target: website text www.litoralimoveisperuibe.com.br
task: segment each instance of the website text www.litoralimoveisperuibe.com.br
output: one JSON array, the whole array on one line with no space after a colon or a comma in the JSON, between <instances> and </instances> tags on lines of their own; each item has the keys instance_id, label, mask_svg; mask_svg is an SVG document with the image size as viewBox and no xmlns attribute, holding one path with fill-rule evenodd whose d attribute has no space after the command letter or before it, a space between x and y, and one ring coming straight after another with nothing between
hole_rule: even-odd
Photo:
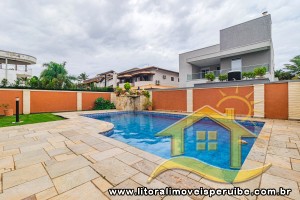
<instances>
[{"instance_id":1,"label":"website text www.litoralimoveisperuibe.com.br","mask_svg":"<svg viewBox=\"0 0 300 200\"><path fill-rule=\"evenodd\" d=\"M219 189L203 188L203 187L192 189L180 189L168 187L164 188L158 188L156 189L144 187L139 187L135 189L128 189L124 188L118 189L109 189L108 191L110 196L207 196L211 197L216 196L269 196L288 196L292 191L292 189L286 188L281 187L277 189L273 188L260 188L252 190L246 188L246 189L238 187L230 188L217 188Z\"/></svg>"}]
</instances>

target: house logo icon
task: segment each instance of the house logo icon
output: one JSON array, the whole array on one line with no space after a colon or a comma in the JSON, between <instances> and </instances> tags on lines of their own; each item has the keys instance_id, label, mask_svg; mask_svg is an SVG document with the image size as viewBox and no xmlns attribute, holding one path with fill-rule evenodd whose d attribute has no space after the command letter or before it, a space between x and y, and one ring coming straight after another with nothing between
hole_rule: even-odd
<instances>
[{"instance_id":1,"label":"house logo icon","mask_svg":"<svg viewBox=\"0 0 300 200\"><path fill-rule=\"evenodd\" d=\"M204 106L195 112L167 128L157 134L157 136L164 136L162 137L171 136L171 152L172 158L162 163L153 171L148 180L149 182L160 174L170 169L180 169L189 171L210 180L223 183L234 183L246 181L258 176L270 168L271 164L268 164L259 168L243 170L241 169L242 163L242 138L249 137L257 137L256 135L235 121L234 112L234 108L226 108L224 114L209 106ZM191 157L183 156L185 149L185 143L184 139L185 129L191 126L204 118L208 118L229 131L230 135L230 161L230 169L226 169L214 166L197 159ZM196 139L198 141L196 149L200 151L205 149L212 150L216 150L218 145L217 141L218 133L217 131L209 131L197 130Z\"/></svg>"}]
</instances>

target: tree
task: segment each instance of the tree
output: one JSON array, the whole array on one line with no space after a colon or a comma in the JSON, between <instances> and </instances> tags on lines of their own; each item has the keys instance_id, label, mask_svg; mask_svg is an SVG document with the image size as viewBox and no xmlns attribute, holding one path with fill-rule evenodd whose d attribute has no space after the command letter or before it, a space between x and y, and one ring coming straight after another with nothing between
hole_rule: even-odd
<instances>
[{"instance_id":1,"label":"tree","mask_svg":"<svg viewBox=\"0 0 300 200\"><path fill-rule=\"evenodd\" d=\"M85 73L81 73L78 77L77 79L81 82L82 82L88 79L88 75L84 72Z\"/></svg>"},{"instance_id":2,"label":"tree","mask_svg":"<svg viewBox=\"0 0 300 200\"><path fill-rule=\"evenodd\" d=\"M291 73L296 74L300 74L300 55L296 56L292 59L289 61L292 63L294 64L285 64L285 68L289 70Z\"/></svg>"},{"instance_id":3,"label":"tree","mask_svg":"<svg viewBox=\"0 0 300 200\"><path fill-rule=\"evenodd\" d=\"M42 87L52 89L69 89L74 87L74 83L71 81L77 79L73 76L69 76L67 71L65 67L66 63L66 62L61 63L61 64L53 62L49 62L51 63L46 63L42 65L47 68L41 73L40 77L42 85Z\"/></svg>"},{"instance_id":4,"label":"tree","mask_svg":"<svg viewBox=\"0 0 300 200\"><path fill-rule=\"evenodd\" d=\"M290 80L294 78L294 75L289 71L284 71L281 69L277 70L275 72L275 77L276 77L280 80Z\"/></svg>"},{"instance_id":5,"label":"tree","mask_svg":"<svg viewBox=\"0 0 300 200\"><path fill-rule=\"evenodd\" d=\"M40 83L39 78L37 76L33 76L30 80L29 78L29 86L32 88L38 88Z\"/></svg>"}]
</instances>

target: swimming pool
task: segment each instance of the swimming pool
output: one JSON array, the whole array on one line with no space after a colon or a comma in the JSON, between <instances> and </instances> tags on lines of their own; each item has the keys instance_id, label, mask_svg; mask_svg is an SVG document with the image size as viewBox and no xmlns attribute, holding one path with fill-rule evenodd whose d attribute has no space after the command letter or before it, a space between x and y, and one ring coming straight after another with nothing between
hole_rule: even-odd
<instances>
[{"instance_id":1,"label":"swimming pool","mask_svg":"<svg viewBox=\"0 0 300 200\"><path fill-rule=\"evenodd\" d=\"M171 158L171 137L160 137L154 136L159 132L178 121L187 115L149 112L138 111L134 112L122 111L120 112L114 112L95 114L89 114L84 116L112 123L115 126L113 130L105 134L108 137L121 141L130 145L161 157L167 159ZM208 118L204 118L186 129L185 130L184 138L185 136L185 151L183 155L192 157L218 167L230 169L230 162L229 158L230 154L230 138L229 131L215 122ZM216 141L214 141L217 145L217 150L202 150L200 151L196 149L197 144L196 135L196 131L218 131L218 136ZM257 135L259 134L264 124L263 122L237 121L242 125ZM242 161L243 163L256 139L257 138L242 138L249 143L242 146ZM204 142L208 144L207 138Z\"/></svg>"}]
</instances>

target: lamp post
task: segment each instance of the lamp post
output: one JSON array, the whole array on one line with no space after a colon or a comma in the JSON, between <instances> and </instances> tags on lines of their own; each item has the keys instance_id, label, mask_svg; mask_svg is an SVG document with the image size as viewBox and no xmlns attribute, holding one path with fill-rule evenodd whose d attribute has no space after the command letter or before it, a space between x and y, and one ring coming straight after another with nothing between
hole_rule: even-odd
<instances>
[{"instance_id":1,"label":"lamp post","mask_svg":"<svg viewBox=\"0 0 300 200\"><path fill-rule=\"evenodd\" d=\"M16 99L16 123L19 123L20 122L19 115L19 102L20 100L18 96Z\"/></svg>"}]
</instances>

